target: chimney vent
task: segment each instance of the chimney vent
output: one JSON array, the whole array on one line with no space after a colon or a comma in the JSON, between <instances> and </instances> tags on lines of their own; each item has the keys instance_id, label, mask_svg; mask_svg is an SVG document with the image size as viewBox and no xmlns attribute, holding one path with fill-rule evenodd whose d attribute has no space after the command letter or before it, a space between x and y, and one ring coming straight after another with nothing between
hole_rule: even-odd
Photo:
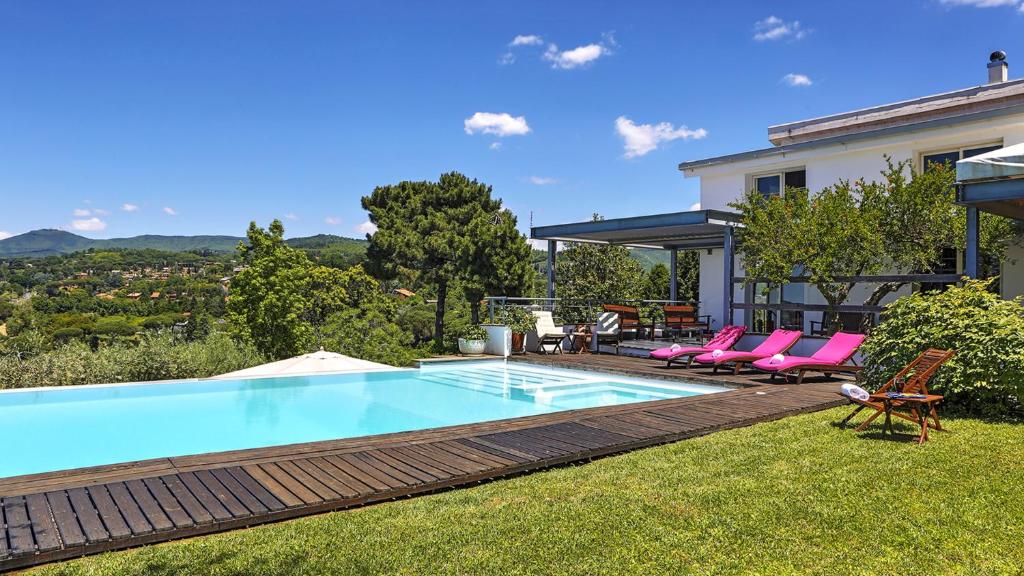
<instances>
[{"instance_id":1,"label":"chimney vent","mask_svg":"<svg viewBox=\"0 0 1024 576\"><path fill-rule=\"evenodd\" d=\"M993 84L1007 81L1008 67L1006 60L1006 53L1002 51L996 51L990 54L990 60L987 66L988 72L988 83Z\"/></svg>"}]
</instances>

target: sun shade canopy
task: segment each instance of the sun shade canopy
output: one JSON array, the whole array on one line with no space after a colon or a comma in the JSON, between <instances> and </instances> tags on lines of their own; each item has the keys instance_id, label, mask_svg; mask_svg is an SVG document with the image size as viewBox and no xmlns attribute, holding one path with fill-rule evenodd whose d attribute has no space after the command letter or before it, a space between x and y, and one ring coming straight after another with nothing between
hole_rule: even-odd
<instances>
[{"instance_id":1,"label":"sun shade canopy","mask_svg":"<svg viewBox=\"0 0 1024 576\"><path fill-rule=\"evenodd\" d=\"M668 249L694 249L722 247L727 228L740 226L740 214L715 210L698 210L681 212L533 227L531 231L531 239L612 244L643 248Z\"/></svg>"},{"instance_id":2,"label":"sun shade canopy","mask_svg":"<svg viewBox=\"0 0 1024 576\"><path fill-rule=\"evenodd\" d=\"M956 167L958 189L957 196L958 203L973 206L984 211L1017 219L1024 220L1024 144L1017 144L958 161Z\"/></svg>"}]
</instances>

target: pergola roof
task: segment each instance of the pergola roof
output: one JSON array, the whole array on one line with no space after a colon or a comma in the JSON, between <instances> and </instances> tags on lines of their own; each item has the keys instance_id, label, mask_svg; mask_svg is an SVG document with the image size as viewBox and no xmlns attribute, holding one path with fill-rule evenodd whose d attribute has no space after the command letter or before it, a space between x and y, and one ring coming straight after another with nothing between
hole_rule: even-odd
<instances>
[{"instance_id":1,"label":"pergola roof","mask_svg":"<svg viewBox=\"0 0 1024 576\"><path fill-rule=\"evenodd\" d=\"M962 204L969 205L988 212L1024 221L1024 144L1017 144L959 161L956 166L958 185L957 201Z\"/></svg>"},{"instance_id":2,"label":"pergola roof","mask_svg":"<svg viewBox=\"0 0 1024 576\"><path fill-rule=\"evenodd\" d=\"M725 228L741 226L739 214L716 210L698 210L681 212L533 227L531 231L531 239L612 244L643 248L670 249L722 248Z\"/></svg>"}]
</instances>

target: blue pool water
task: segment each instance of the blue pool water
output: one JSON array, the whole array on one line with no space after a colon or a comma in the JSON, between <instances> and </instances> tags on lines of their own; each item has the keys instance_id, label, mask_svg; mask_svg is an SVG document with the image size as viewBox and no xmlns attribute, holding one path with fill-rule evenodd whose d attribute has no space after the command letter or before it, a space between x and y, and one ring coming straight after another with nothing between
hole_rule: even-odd
<instances>
[{"instance_id":1,"label":"blue pool water","mask_svg":"<svg viewBox=\"0 0 1024 576\"><path fill-rule=\"evenodd\" d=\"M413 370L238 380L208 380L7 391L0 393L0 438L5 438L0 464L0 477L130 461L397 432L547 413L565 410L711 393L724 390L720 388L491 362L478 362L443 365Z\"/></svg>"}]
</instances>

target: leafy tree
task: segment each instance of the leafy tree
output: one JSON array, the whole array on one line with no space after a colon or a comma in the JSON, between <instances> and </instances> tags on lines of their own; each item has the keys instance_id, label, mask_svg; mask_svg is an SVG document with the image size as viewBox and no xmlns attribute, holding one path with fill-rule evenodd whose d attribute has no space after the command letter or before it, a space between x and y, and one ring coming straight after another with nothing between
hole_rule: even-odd
<instances>
[{"instance_id":1,"label":"leafy tree","mask_svg":"<svg viewBox=\"0 0 1024 576\"><path fill-rule=\"evenodd\" d=\"M234 276L227 305L229 319L236 334L245 341L250 342L264 355L277 359L293 356L309 350L314 342L314 329L307 321L310 278L309 271L312 266L305 254L283 243L284 228L280 221L274 220L265 231L252 222L247 233L249 244L240 243L238 249L246 268Z\"/></svg>"},{"instance_id":2,"label":"leafy tree","mask_svg":"<svg viewBox=\"0 0 1024 576\"><path fill-rule=\"evenodd\" d=\"M477 324L480 320L479 314L480 302L485 295L522 296L532 284L535 273L531 263L531 248L526 239L518 230L516 217L507 209L492 214L482 213L469 226L469 239L467 251L463 258L467 279L462 287L471 309L471 322Z\"/></svg>"},{"instance_id":3,"label":"leafy tree","mask_svg":"<svg viewBox=\"0 0 1024 576\"><path fill-rule=\"evenodd\" d=\"M434 334L436 343L443 342L445 313L449 289L452 283L466 275L465 264L467 255L474 252L470 230L476 219L497 213L501 208L501 202L491 198L491 187L458 173L442 174L438 182L404 182L375 188L371 195L362 198L362 207L369 212L370 221L377 226L377 231L369 237L367 256L368 268L375 276L385 279L397 278L405 270L413 270L419 273L420 280L435 286L437 299Z\"/></svg>"},{"instance_id":4,"label":"leafy tree","mask_svg":"<svg viewBox=\"0 0 1024 576\"><path fill-rule=\"evenodd\" d=\"M667 300L670 295L670 273L668 267L661 263L657 263L647 272L647 287L645 295L646 299L659 300Z\"/></svg>"},{"instance_id":5,"label":"leafy tree","mask_svg":"<svg viewBox=\"0 0 1024 576\"><path fill-rule=\"evenodd\" d=\"M699 251L678 251L676 264L677 274L677 299L685 301L699 301L699 293L700 257Z\"/></svg>"},{"instance_id":6,"label":"leafy tree","mask_svg":"<svg viewBox=\"0 0 1024 576\"><path fill-rule=\"evenodd\" d=\"M594 320L591 311L584 308L588 304L593 306L625 300L638 300L643 298L647 285L647 280L640 264L632 258L628 249L623 246L569 242L557 258L555 271L556 283L556 296L562 299L560 314L566 321L577 322ZM596 213L593 220L602 219Z\"/></svg>"},{"instance_id":7,"label":"leafy tree","mask_svg":"<svg viewBox=\"0 0 1024 576\"><path fill-rule=\"evenodd\" d=\"M837 307L846 301L856 282L838 278L876 274L887 270L896 273L931 272L939 260L943 249L950 246L962 247L965 235L964 209L954 204L953 189L954 173L947 167L936 167L924 173L915 172L909 161L893 162L887 158L888 165L880 182L843 180L814 194L804 189L787 189L780 195L766 198L754 190L732 206L742 213L745 226L739 230L739 249L749 279L761 279L775 285L788 283L792 275L805 276L820 292L830 307L829 320L835 320ZM983 220L983 252L993 257L1001 256L1012 229L1005 219L994 217ZM876 304L887 294L901 287L901 282L880 285L869 297L866 304Z\"/></svg>"}]
</instances>

